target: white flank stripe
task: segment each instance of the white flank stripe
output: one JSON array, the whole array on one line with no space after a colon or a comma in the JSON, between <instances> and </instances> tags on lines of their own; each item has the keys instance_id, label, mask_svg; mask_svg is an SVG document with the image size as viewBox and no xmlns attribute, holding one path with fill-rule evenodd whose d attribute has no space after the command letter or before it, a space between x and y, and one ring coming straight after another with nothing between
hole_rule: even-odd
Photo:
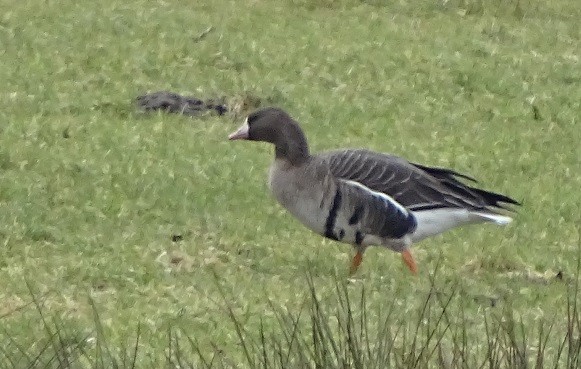
<instances>
[{"instance_id":1,"label":"white flank stripe","mask_svg":"<svg viewBox=\"0 0 581 369\"><path fill-rule=\"evenodd\" d=\"M368 187L358 182L350 180L343 180L344 182L354 186L358 187L374 196L382 198L390 203L395 206L398 210L407 215L409 213L408 210L387 194L380 192L374 191Z\"/></svg>"}]
</instances>

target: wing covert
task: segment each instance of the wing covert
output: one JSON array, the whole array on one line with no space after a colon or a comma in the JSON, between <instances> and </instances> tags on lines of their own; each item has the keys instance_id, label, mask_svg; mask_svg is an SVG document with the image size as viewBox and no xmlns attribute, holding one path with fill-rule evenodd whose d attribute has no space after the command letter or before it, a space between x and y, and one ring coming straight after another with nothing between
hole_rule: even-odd
<instances>
[{"instance_id":1,"label":"wing covert","mask_svg":"<svg viewBox=\"0 0 581 369\"><path fill-rule=\"evenodd\" d=\"M505 196L468 186L458 180L457 177L473 180L469 177L448 169L428 167L414 164L396 156L374 152L363 149L348 149L328 152L320 155L328 161L330 171L336 178L353 181L362 184L370 189L387 195L407 209L416 211L440 208L465 208L473 210L481 210L491 207L502 208L501 202L518 204L516 201Z\"/></svg>"}]
</instances>

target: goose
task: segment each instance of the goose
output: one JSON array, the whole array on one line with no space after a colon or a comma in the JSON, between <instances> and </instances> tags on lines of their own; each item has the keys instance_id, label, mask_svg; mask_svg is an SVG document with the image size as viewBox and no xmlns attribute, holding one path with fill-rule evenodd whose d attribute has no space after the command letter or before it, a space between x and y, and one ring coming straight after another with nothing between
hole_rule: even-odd
<instances>
[{"instance_id":1,"label":"goose","mask_svg":"<svg viewBox=\"0 0 581 369\"><path fill-rule=\"evenodd\" d=\"M310 152L306 137L298 122L282 109L275 107L268 107L254 111L248 115L241 127L229 136L229 140L263 141L274 145L275 158L270 168L268 179L268 185L275 199L306 227L327 238L352 245L355 251L349 270L350 276L357 272L367 246L383 246L401 254L404 262L413 274L417 274L417 265L410 250L412 244L462 225L487 222L502 225L510 223L513 219L501 211L513 211L507 204L520 205L517 201L507 196L464 184L459 179L476 182L473 178L450 169L415 164L396 156L363 149L346 149L324 152L314 156Z\"/></svg>"}]
</instances>

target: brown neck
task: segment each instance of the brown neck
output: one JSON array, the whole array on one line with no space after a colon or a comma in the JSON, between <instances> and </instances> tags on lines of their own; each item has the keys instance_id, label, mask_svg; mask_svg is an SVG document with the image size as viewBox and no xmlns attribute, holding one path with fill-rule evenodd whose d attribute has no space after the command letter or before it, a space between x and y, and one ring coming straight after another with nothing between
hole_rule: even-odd
<instances>
[{"instance_id":1,"label":"brown neck","mask_svg":"<svg viewBox=\"0 0 581 369\"><path fill-rule=\"evenodd\" d=\"M306 162L310 156L308 145L305 137L302 134L292 140L287 140L280 142L275 143L275 157L278 159L284 159L289 161L293 165L300 165Z\"/></svg>"}]
</instances>

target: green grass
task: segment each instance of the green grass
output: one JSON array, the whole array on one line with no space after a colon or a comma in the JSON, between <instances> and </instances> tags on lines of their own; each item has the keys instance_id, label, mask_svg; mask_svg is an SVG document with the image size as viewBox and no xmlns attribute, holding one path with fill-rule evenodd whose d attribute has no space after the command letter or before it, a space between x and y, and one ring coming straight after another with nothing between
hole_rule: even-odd
<instances>
[{"instance_id":1,"label":"green grass","mask_svg":"<svg viewBox=\"0 0 581 369\"><path fill-rule=\"evenodd\" d=\"M273 201L264 182L273 150L265 145L226 142L227 135L240 124L240 119L213 117L197 119L161 114L136 114L132 100L141 93L164 89L205 97L254 95L286 109L303 124L314 152L339 147L365 147L397 154L416 162L450 167L478 178L484 187L508 194L524 203L513 224L504 229L491 226L463 228L426 241L413 248L422 273L417 279L408 274L397 255L381 249L369 249L356 281L348 286L355 296L365 286L367 307L371 316L393 303L401 316L415 316L431 286L428 276L438 265L442 289L454 286L464 298L463 312L470 322L468 336L478 336L484 329L483 311L509 309L533 332L542 321L556 320L554 330L565 330L568 283L575 279L580 241L581 135L581 70L579 59L581 5L575 0L543 1L305 1L113 1L30 1L23 3L10 0L0 3L0 291L1 334L22 343L37 336L40 325L31 290L45 315L54 317L82 337L94 334L94 310L111 345L121 345L141 324L143 356L163 360L168 327L177 326L194 337L204 352L222 351L236 360L244 360L220 288L239 322L252 334L258 334L260 324L275 328L278 322L271 305L295 315L309 292L304 280L308 271L327 311L333 311L336 280L345 278L351 249L310 233ZM172 243L172 235L183 235L182 241Z\"/></svg>"}]
</instances>

